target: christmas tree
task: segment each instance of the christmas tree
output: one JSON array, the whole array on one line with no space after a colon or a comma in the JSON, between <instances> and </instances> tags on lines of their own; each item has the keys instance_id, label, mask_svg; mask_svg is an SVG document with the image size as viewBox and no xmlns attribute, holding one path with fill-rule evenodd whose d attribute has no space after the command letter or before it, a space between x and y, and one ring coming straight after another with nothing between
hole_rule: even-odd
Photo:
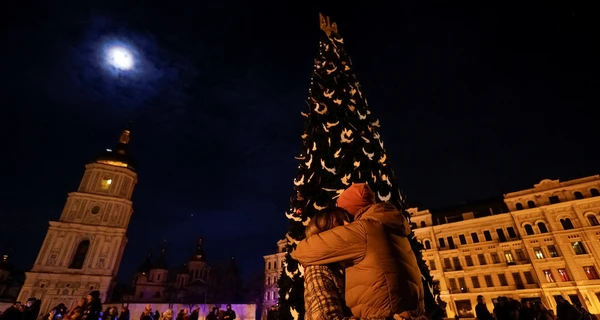
<instances>
[{"instance_id":1,"label":"christmas tree","mask_svg":"<svg viewBox=\"0 0 600 320\"><path fill-rule=\"evenodd\" d=\"M297 176L294 180L294 189L295 193L290 202L290 207L286 215L291 222L287 237L290 242L286 259L286 265L278 282L279 290L279 311L281 319L304 319L304 307L303 268L289 254L295 247L296 243L304 238L304 228L316 212L330 206L334 206L338 195L353 183L366 182L377 195L377 201L390 201L410 219L404 205L404 200L396 184L394 175L379 132L380 125L378 120L372 115L353 69L350 58L344 49L344 43L338 32L336 23L330 22L329 18L320 14L320 25L323 32L318 56L315 60L307 102L308 108L302 115L306 120L305 130L302 136L302 150L297 159L299 163ZM421 256L422 245L412 235L411 242L424 278L426 293L426 305L431 313L437 305L432 291L433 282L428 269Z\"/></svg>"}]
</instances>

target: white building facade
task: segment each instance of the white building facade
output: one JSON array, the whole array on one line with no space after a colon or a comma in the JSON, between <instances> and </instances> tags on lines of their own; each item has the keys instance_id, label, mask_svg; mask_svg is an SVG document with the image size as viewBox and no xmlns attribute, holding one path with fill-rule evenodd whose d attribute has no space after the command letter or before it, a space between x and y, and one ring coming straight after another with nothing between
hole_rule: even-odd
<instances>
[{"instance_id":1,"label":"white building facade","mask_svg":"<svg viewBox=\"0 0 600 320\"><path fill-rule=\"evenodd\" d=\"M277 252L269 255L264 255L265 263L265 280L262 315L264 317L271 306L278 304L279 297L278 292L279 289L277 283L282 270L284 269L286 249L288 242L285 238L277 242Z\"/></svg>"},{"instance_id":2,"label":"white building facade","mask_svg":"<svg viewBox=\"0 0 600 320\"><path fill-rule=\"evenodd\" d=\"M540 300L550 309L556 310L556 297L561 296L573 303L580 303L593 314L600 314L600 175L562 182L555 180L543 180L530 189L505 194L498 203L465 209L456 208L452 213L410 209L412 226L415 234L425 247L423 254L435 279L440 281L441 297L447 304L448 317L452 319L456 314L464 318L473 318L477 295L484 295L488 304L488 309L493 310L493 303L497 297L502 296L518 300Z\"/></svg>"}]
</instances>

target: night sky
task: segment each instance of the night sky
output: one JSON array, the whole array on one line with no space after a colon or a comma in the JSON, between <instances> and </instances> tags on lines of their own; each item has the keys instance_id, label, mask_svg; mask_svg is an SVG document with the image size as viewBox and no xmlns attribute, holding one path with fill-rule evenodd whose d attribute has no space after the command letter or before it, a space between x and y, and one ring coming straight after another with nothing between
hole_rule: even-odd
<instances>
[{"instance_id":1,"label":"night sky","mask_svg":"<svg viewBox=\"0 0 600 320\"><path fill-rule=\"evenodd\" d=\"M179 265L193 252L196 237L204 235L209 263L217 263L235 254L246 276L264 269L262 256L271 252L286 230L285 212L292 190L304 119L299 113L304 110L312 67L319 41L318 11L322 11L336 21L374 115L381 119L382 137L402 188L410 200L426 208L444 207L530 187L544 178L565 180L599 173L598 166L598 73L597 25L591 9L576 4L520 1L468 2L402 1L376 5L371 2L320 5L301 1L262 2L237 0L139 2L89 0L15 7L8 4L1 11L0 95L2 147L0 197L0 252L10 252L16 265L29 270L45 236L48 220L58 220L68 192L77 190L86 163L103 150L113 146L126 123L133 120L131 152L138 162L139 183L134 193L134 212L128 232L129 240L120 272L121 279L127 279L149 251L157 252L162 242L167 239L170 265ZM116 42L135 50L136 68L130 72L116 72L105 67L102 48Z\"/></svg>"}]
</instances>

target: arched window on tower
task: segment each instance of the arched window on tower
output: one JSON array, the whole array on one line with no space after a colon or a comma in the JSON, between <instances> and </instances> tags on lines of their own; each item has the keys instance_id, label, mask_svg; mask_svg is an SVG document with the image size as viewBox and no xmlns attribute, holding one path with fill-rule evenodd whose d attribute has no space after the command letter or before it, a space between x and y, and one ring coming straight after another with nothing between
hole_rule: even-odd
<instances>
[{"instance_id":1,"label":"arched window on tower","mask_svg":"<svg viewBox=\"0 0 600 320\"><path fill-rule=\"evenodd\" d=\"M531 200L530 199L527 203L529 208L535 208L536 206L535 202Z\"/></svg>"},{"instance_id":2,"label":"arched window on tower","mask_svg":"<svg viewBox=\"0 0 600 320\"><path fill-rule=\"evenodd\" d=\"M425 240L424 243L425 250L426 249L431 249L431 244L429 240Z\"/></svg>"},{"instance_id":3,"label":"arched window on tower","mask_svg":"<svg viewBox=\"0 0 600 320\"><path fill-rule=\"evenodd\" d=\"M578 191L577 191L575 192L574 193L575 199L582 199L584 198L582 193Z\"/></svg>"},{"instance_id":4,"label":"arched window on tower","mask_svg":"<svg viewBox=\"0 0 600 320\"><path fill-rule=\"evenodd\" d=\"M519 202L517 202L516 205L516 209L518 210L522 210L524 209L523 205Z\"/></svg>"},{"instance_id":5,"label":"arched window on tower","mask_svg":"<svg viewBox=\"0 0 600 320\"><path fill-rule=\"evenodd\" d=\"M90 240L83 240L78 245L72 260L69 266L70 269L82 269L89 249L90 244Z\"/></svg>"},{"instance_id":6,"label":"arched window on tower","mask_svg":"<svg viewBox=\"0 0 600 320\"><path fill-rule=\"evenodd\" d=\"M540 233L547 233L548 231L546 224L543 222L538 222L538 224L537 225L540 231Z\"/></svg>"},{"instance_id":7,"label":"arched window on tower","mask_svg":"<svg viewBox=\"0 0 600 320\"><path fill-rule=\"evenodd\" d=\"M587 216L587 218L591 226L596 226L600 225L600 224L597 218L592 214L591 214Z\"/></svg>"},{"instance_id":8,"label":"arched window on tower","mask_svg":"<svg viewBox=\"0 0 600 320\"><path fill-rule=\"evenodd\" d=\"M600 196L600 191L599 193L598 189L593 188L591 189L590 190L591 196L593 197Z\"/></svg>"},{"instance_id":9,"label":"arched window on tower","mask_svg":"<svg viewBox=\"0 0 600 320\"><path fill-rule=\"evenodd\" d=\"M564 230L567 230L574 229L574 227L570 219L571 218L563 218L565 219L560 219L560 222Z\"/></svg>"},{"instance_id":10,"label":"arched window on tower","mask_svg":"<svg viewBox=\"0 0 600 320\"><path fill-rule=\"evenodd\" d=\"M420 224L421 227L426 227L426 222L425 221L421 221Z\"/></svg>"},{"instance_id":11,"label":"arched window on tower","mask_svg":"<svg viewBox=\"0 0 600 320\"><path fill-rule=\"evenodd\" d=\"M524 226L524 228L526 232L527 235L533 235L534 233L533 227L529 224L528 224Z\"/></svg>"}]
</instances>

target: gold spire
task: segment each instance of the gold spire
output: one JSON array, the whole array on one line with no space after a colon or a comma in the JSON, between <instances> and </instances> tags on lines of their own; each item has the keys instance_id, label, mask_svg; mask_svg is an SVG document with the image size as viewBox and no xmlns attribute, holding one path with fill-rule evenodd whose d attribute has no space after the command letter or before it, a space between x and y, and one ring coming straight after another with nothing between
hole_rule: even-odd
<instances>
[{"instance_id":1,"label":"gold spire","mask_svg":"<svg viewBox=\"0 0 600 320\"><path fill-rule=\"evenodd\" d=\"M130 132L129 128L125 129L124 129L121 134L119 139L119 143L125 144L126 145L128 144L130 140L130 136L131 132Z\"/></svg>"},{"instance_id":2,"label":"gold spire","mask_svg":"<svg viewBox=\"0 0 600 320\"><path fill-rule=\"evenodd\" d=\"M332 32L337 34L338 33L337 24L334 22L330 22L330 18L327 16L323 16L323 14L319 13L320 19L320 28L325 32L328 37Z\"/></svg>"}]
</instances>

